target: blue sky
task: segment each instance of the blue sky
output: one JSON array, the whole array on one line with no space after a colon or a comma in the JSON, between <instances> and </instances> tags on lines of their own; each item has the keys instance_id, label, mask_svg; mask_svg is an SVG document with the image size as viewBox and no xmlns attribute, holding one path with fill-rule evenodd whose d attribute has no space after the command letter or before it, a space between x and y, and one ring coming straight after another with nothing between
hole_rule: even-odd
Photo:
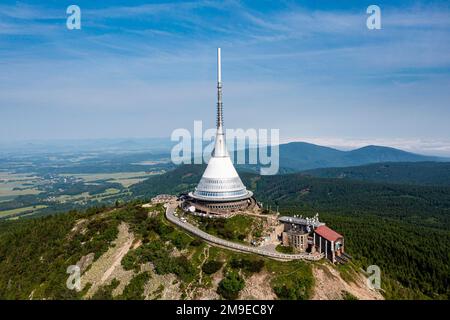
<instances>
[{"instance_id":1,"label":"blue sky","mask_svg":"<svg viewBox=\"0 0 450 320\"><path fill-rule=\"evenodd\" d=\"M175 128L193 129L193 120L203 120L206 127L214 126L216 46L222 47L225 125L234 128L279 128L283 141L303 140L326 145L348 148L369 144L383 144L423 153L450 155L450 5L448 1L197 1L190 2L110 1L2 1L0 5L0 141L39 139L75 139L117 137L168 137ZM67 30L66 25L66 7L71 4L80 5L82 16L82 30ZM366 26L366 7L371 4L380 5L382 16L382 30L368 30Z\"/></svg>"}]
</instances>

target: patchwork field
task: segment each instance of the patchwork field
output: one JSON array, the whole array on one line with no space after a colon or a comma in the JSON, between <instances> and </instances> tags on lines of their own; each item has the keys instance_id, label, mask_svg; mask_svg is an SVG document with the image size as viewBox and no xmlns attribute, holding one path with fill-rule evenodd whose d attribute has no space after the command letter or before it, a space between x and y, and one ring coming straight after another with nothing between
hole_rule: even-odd
<instances>
[{"instance_id":1,"label":"patchwork field","mask_svg":"<svg viewBox=\"0 0 450 320\"><path fill-rule=\"evenodd\" d=\"M141 150L124 151L122 145L118 151L112 151L109 147L102 150L95 148L83 150L67 149L53 146L48 149L39 149L39 152L13 152L0 155L0 218L15 219L27 216L40 216L77 209L83 209L95 206L113 205L119 202L129 201L132 195L131 187L144 181L152 176L162 174L169 170L173 167L167 154L152 154L146 147Z\"/></svg>"},{"instance_id":2,"label":"patchwork field","mask_svg":"<svg viewBox=\"0 0 450 320\"><path fill-rule=\"evenodd\" d=\"M132 185L138 183L153 175L159 174L164 172L164 170L130 172L110 173L71 174L67 173L59 174L48 174L44 175L36 173L15 173L5 170L0 171L0 217L5 217L10 216L14 218L31 215L42 209L55 206L67 205L69 209L72 205L77 205L82 207L90 204L94 205L102 202L112 202L132 195L128 189ZM35 198L20 199L16 197L25 196L39 196Z\"/></svg>"},{"instance_id":3,"label":"patchwork field","mask_svg":"<svg viewBox=\"0 0 450 320\"><path fill-rule=\"evenodd\" d=\"M34 187L41 182L42 178L39 177L32 174L17 174L9 172L0 171L0 202L10 200L19 195L39 194L41 192Z\"/></svg>"},{"instance_id":4,"label":"patchwork field","mask_svg":"<svg viewBox=\"0 0 450 320\"><path fill-rule=\"evenodd\" d=\"M109 173L105 173L83 174L60 174L60 176L65 176L69 177L70 176L83 179L84 182L88 183L97 181L101 180L115 183L119 183L123 185L123 187L127 188L132 185L142 181L153 175L164 173L159 171L153 172L148 172L142 171L140 172L131 172Z\"/></svg>"},{"instance_id":5,"label":"patchwork field","mask_svg":"<svg viewBox=\"0 0 450 320\"><path fill-rule=\"evenodd\" d=\"M43 209L47 207L46 205L37 205L35 206L25 207L9 210L0 211L0 217L13 216L13 215L24 214L32 214L41 209Z\"/></svg>"}]
</instances>

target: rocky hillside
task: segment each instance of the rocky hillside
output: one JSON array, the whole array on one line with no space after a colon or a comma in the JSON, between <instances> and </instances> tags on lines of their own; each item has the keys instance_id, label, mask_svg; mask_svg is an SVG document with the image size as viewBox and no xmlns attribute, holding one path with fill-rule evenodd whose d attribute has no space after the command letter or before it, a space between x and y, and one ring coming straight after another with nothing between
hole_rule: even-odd
<instances>
[{"instance_id":1,"label":"rocky hillside","mask_svg":"<svg viewBox=\"0 0 450 320\"><path fill-rule=\"evenodd\" d=\"M144 209L139 202L115 208L92 209L82 213L76 212L39 219L4 223L0 227L1 231L0 240L3 245L0 249L0 298L7 299L228 299L383 299L380 294L367 289L364 278L351 268L339 269L326 262L308 263L300 261L282 262L230 251L212 246L177 229L166 221L163 214L164 208L159 204ZM81 270L80 290L69 290L66 285L68 277L67 268L71 265L77 265Z\"/></svg>"}]
</instances>

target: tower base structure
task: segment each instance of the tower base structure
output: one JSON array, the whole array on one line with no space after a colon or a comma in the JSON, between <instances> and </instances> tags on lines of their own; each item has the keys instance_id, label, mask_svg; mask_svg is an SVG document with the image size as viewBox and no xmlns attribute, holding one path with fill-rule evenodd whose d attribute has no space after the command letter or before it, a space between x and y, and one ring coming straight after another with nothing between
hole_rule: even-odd
<instances>
[{"instance_id":1,"label":"tower base structure","mask_svg":"<svg viewBox=\"0 0 450 320\"><path fill-rule=\"evenodd\" d=\"M186 212L201 215L210 215L218 217L225 217L234 215L236 213L252 209L258 205L251 193L248 197L235 200L215 201L204 200L196 198L191 192L187 195L183 195L180 197L182 201L181 208Z\"/></svg>"}]
</instances>

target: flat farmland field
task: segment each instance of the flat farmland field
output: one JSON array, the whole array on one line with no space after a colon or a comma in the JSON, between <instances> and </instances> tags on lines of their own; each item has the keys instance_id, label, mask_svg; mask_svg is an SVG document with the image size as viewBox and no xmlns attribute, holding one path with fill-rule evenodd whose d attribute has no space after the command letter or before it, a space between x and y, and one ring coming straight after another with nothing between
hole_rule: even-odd
<instances>
[{"instance_id":1,"label":"flat farmland field","mask_svg":"<svg viewBox=\"0 0 450 320\"><path fill-rule=\"evenodd\" d=\"M83 179L85 183L94 182L100 180L106 180L110 182L123 184L122 185L126 188L132 185L142 181L148 178L153 175L157 174L161 174L164 172L147 172L144 171L140 172L132 172L110 173L105 173L83 174L60 174L60 176L70 176Z\"/></svg>"},{"instance_id":2,"label":"flat farmland field","mask_svg":"<svg viewBox=\"0 0 450 320\"><path fill-rule=\"evenodd\" d=\"M41 192L34 187L41 182L41 178L30 174L17 174L9 172L0 172L0 202L10 200L16 196L25 195L31 195L38 194Z\"/></svg>"},{"instance_id":3,"label":"flat farmland field","mask_svg":"<svg viewBox=\"0 0 450 320\"><path fill-rule=\"evenodd\" d=\"M0 217L4 217L7 216L20 214L27 213L31 214L41 209L47 208L47 206L45 205L37 205L35 206L25 207L9 210L0 211Z\"/></svg>"}]
</instances>

